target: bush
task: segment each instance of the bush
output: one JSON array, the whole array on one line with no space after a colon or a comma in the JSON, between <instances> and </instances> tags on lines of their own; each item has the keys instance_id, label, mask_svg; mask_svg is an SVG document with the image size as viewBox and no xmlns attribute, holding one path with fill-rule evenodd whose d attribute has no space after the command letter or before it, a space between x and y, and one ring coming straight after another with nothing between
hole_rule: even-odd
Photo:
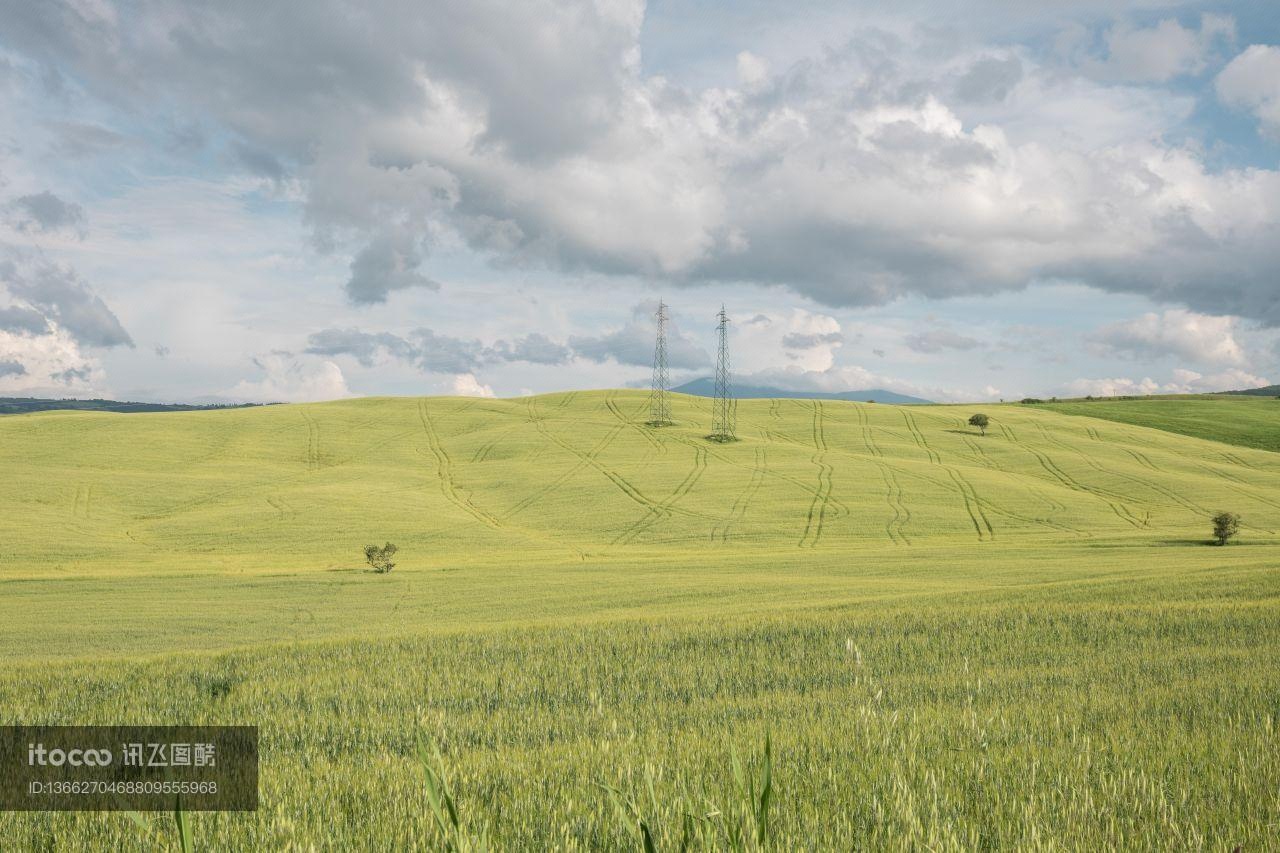
<instances>
[{"instance_id":1,"label":"bush","mask_svg":"<svg viewBox=\"0 0 1280 853\"><path fill-rule=\"evenodd\" d=\"M396 566L392 559L398 550L397 546L392 543L388 542L380 548L375 545L367 545L364 549L366 560L376 573L388 573Z\"/></svg>"},{"instance_id":2,"label":"bush","mask_svg":"<svg viewBox=\"0 0 1280 853\"><path fill-rule=\"evenodd\" d=\"M1029 397L1027 398L1023 398L1019 403L1026 404L1041 404L1045 401L1039 398L1033 398Z\"/></svg>"},{"instance_id":3,"label":"bush","mask_svg":"<svg viewBox=\"0 0 1280 853\"><path fill-rule=\"evenodd\" d=\"M985 435L985 431L989 424L990 420L988 416L984 414L979 413L971 416L968 421L969 425L980 429L983 435Z\"/></svg>"},{"instance_id":4,"label":"bush","mask_svg":"<svg viewBox=\"0 0 1280 853\"><path fill-rule=\"evenodd\" d=\"M1239 515L1229 512L1219 512L1213 519L1215 541L1219 545L1224 545L1238 533L1241 519Z\"/></svg>"}]
</instances>

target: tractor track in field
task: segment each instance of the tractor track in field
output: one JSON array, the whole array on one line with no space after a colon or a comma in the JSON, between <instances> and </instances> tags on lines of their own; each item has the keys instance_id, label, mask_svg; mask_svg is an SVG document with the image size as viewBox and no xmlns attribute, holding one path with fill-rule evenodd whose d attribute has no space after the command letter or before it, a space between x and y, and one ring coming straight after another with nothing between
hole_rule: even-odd
<instances>
[{"instance_id":1,"label":"tractor track in field","mask_svg":"<svg viewBox=\"0 0 1280 853\"><path fill-rule=\"evenodd\" d=\"M824 411L821 401L815 400L812 405L812 434L814 446L817 452L812 456L812 461L817 467L817 488L808 511L805 528L798 544L802 548L813 548L817 546L821 538L833 488L832 474L834 469L826 460L828 448L825 432Z\"/></svg>"},{"instance_id":2,"label":"tractor track in field","mask_svg":"<svg viewBox=\"0 0 1280 853\"><path fill-rule=\"evenodd\" d=\"M930 447L914 416L904 409L900 409L901 414L916 445L925 452L931 463L942 468L946 472L960 494L966 510L980 542L988 541L995 538L995 531L984 509L984 502L978 495L971 482L954 467L943 463L939 454Z\"/></svg>"},{"instance_id":3,"label":"tractor track in field","mask_svg":"<svg viewBox=\"0 0 1280 853\"><path fill-rule=\"evenodd\" d=\"M277 497L268 496L264 500L277 514L277 521L285 521L292 517L296 516L296 511L292 506L282 499Z\"/></svg>"},{"instance_id":4,"label":"tractor track in field","mask_svg":"<svg viewBox=\"0 0 1280 853\"><path fill-rule=\"evenodd\" d=\"M872 461L880 472L886 491L886 501L893 516L886 521L885 528L888 537L894 544L910 545L911 541L904 531L905 526L910 522L911 514L903 499L903 492L900 481L892 466L885 459L883 451L875 441L865 407L861 404L855 404L854 408L865 445Z\"/></svg>"},{"instance_id":5,"label":"tractor track in field","mask_svg":"<svg viewBox=\"0 0 1280 853\"><path fill-rule=\"evenodd\" d=\"M536 418L535 425L544 436L561 448L578 457L581 464L571 469L538 494L544 493L565 480L584 465L591 467L608 479L627 497L647 510L657 507L658 503L647 496L619 473L601 462L598 457L599 453L621 433L629 425L623 421L619 423L590 451L585 452L551 432L546 426L542 418ZM667 513L677 513L705 519L705 515L674 506L666 507ZM508 516L528 505L526 500L509 511Z\"/></svg>"},{"instance_id":6,"label":"tractor track in field","mask_svg":"<svg viewBox=\"0 0 1280 853\"><path fill-rule=\"evenodd\" d=\"M1128 448L1123 448L1127 454L1131 457L1141 466L1145 468L1156 472L1163 473L1162 469L1157 466L1144 454L1136 450Z\"/></svg>"},{"instance_id":7,"label":"tractor track in field","mask_svg":"<svg viewBox=\"0 0 1280 853\"><path fill-rule=\"evenodd\" d=\"M1146 518L1140 519L1122 503L1117 502L1104 493L1079 483L1062 469L1046 454L1020 441L1011 428L1001 424L1000 429L1010 442L1026 451L1035 457L1043 469L1054 479L1067 488L1082 494L1086 494L1108 504L1115 515L1132 526L1139 529L1149 527L1149 513Z\"/></svg>"},{"instance_id":8,"label":"tractor track in field","mask_svg":"<svg viewBox=\"0 0 1280 853\"><path fill-rule=\"evenodd\" d=\"M646 512L644 516L625 530L614 539L612 544L617 545L630 543L658 522L671 516L673 506L689 493L707 470L707 455L706 448L695 448L695 456L692 469L667 497L659 501Z\"/></svg>"},{"instance_id":9,"label":"tractor track in field","mask_svg":"<svg viewBox=\"0 0 1280 853\"><path fill-rule=\"evenodd\" d=\"M635 422L623 413L612 396L606 396L605 403L610 412L620 421L636 432L660 454L666 451L664 445L655 438L650 431Z\"/></svg>"},{"instance_id":10,"label":"tractor track in field","mask_svg":"<svg viewBox=\"0 0 1280 853\"><path fill-rule=\"evenodd\" d=\"M476 464L484 462L488 460L493 451L504 438L520 427L516 425L501 430L487 442L478 447L472 456L471 463Z\"/></svg>"},{"instance_id":11,"label":"tractor track in field","mask_svg":"<svg viewBox=\"0 0 1280 853\"><path fill-rule=\"evenodd\" d=\"M320 455L320 435L319 426L312 415L304 408L300 408L299 412L306 425L307 433L306 464L307 471L317 471L321 468Z\"/></svg>"},{"instance_id":12,"label":"tractor track in field","mask_svg":"<svg viewBox=\"0 0 1280 853\"><path fill-rule=\"evenodd\" d=\"M755 449L755 464L747 486L737 495L728 515L723 522L712 527L710 537L713 542L727 543L732 526L742 521L750 504L763 484L767 471L767 450L764 446Z\"/></svg>"},{"instance_id":13,"label":"tractor track in field","mask_svg":"<svg viewBox=\"0 0 1280 853\"><path fill-rule=\"evenodd\" d=\"M478 507L472 502L469 492L465 492L458 486L452 470L453 464L452 459L441 443L439 436L430 416L425 400L421 400L417 409L428 443L429 452L435 458L441 490L447 500L482 524L495 529L502 528L502 523L496 517Z\"/></svg>"},{"instance_id":14,"label":"tractor track in field","mask_svg":"<svg viewBox=\"0 0 1280 853\"><path fill-rule=\"evenodd\" d=\"M570 467L544 486L515 504L503 514L502 519L506 521L533 505L570 479L588 464L582 456L574 451L577 461ZM528 398L526 406L529 413L528 422L533 423L541 435L550 442L559 445L550 435L545 423L545 419L538 415L532 398ZM588 451L588 455L597 456L625 429L625 425L619 424L609 430L601 440ZM531 458L535 458L543 451L541 446Z\"/></svg>"},{"instance_id":15,"label":"tractor track in field","mask_svg":"<svg viewBox=\"0 0 1280 853\"><path fill-rule=\"evenodd\" d=\"M937 465L941 465L941 459L939 455L929 447L914 417L904 409L900 410L909 431L916 445L925 452L930 462Z\"/></svg>"},{"instance_id":16,"label":"tractor track in field","mask_svg":"<svg viewBox=\"0 0 1280 853\"><path fill-rule=\"evenodd\" d=\"M1110 472L1087 454L1067 444L1051 434L1043 425L1037 422L1036 425L1045 439L1070 452L1077 454L1093 469L1103 474L1117 474L1137 485L1145 487L1169 500L1175 505L1194 513L1208 516L1212 514L1210 510L1186 498L1164 485L1128 472ZM1130 451L1131 456L1137 452Z\"/></svg>"}]
</instances>

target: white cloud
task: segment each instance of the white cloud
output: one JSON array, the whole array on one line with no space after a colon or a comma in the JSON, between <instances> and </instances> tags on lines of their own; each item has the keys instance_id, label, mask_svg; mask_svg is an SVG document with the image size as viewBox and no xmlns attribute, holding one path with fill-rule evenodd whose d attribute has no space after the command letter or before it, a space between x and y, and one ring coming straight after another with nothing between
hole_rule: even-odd
<instances>
[{"instance_id":1,"label":"white cloud","mask_svg":"<svg viewBox=\"0 0 1280 853\"><path fill-rule=\"evenodd\" d=\"M1256 44L1250 46L1231 61L1216 78L1216 90L1223 102L1231 106L1253 111L1265 132L1280 139L1280 47L1268 45Z\"/></svg>"},{"instance_id":2,"label":"white cloud","mask_svg":"<svg viewBox=\"0 0 1280 853\"><path fill-rule=\"evenodd\" d=\"M1166 19L1149 28L1134 28L1126 24L1118 24L1108 31L1105 37L1108 49L1108 60L1098 69L1111 78L1140 82L1162 82L1182 75L1198 73L1205 68L1207 58L1218 41L1235 37L1235 21L1229 16L1204 14L1199 30L1183 27L1176 19Z\"/></svg>"},{"instance_id":3,"label":"white cloud","mask_svg":"<svg viewBox=\"0 0 1280 853\"><path fill-rule=\"evenodd\" d=\"M1196 105L1190 96L1090 80L1036 63L1031 53L999 68L985 68L952 104L959 74L999 52L984 44L957 60L957 44L936 52L936 34L921 28L848 28L835 46L773 71L747 51L740 85L693 87L642 71L638 51L644 9L640 3L524 4L438 4L410 16L393 0L362 5L360 32L345 26L350 6L340 0L281 7L265 18L249 2L177 7L158 0L146 26L58 15L56 4L22 4L9 25L19 42L59 62L108 97L201 110L215 123L286 166L297 177L317 243L354 255L352 297L371 300L431 286L432 251L454 240L502 265L658 277L680 284L741 281L783 286L828 305L882 304L906 295L937 297L1016 290L1035 279L1063 278L1280 323L1271 270L1279 263L1280 175L1275 170L1208 168L1199 149L1160 142ZM1209 15L1195 31L1171 20L1144 30L1117 27L1109 38L1116 71L1150 81L1197 71L1230 28L1228 19ZM987 105L970 116L972 96ZM388 229L411 237L387 242ZM274 46L291 43L287 61Z\"/></svg>"},{"instance_id":4,"label":"white cloud","mask_svg":"<svg viewBox=\"0 0 1280 853\"><path fill-rule=\"evenodd\" d=\"M1174 369L1168 382L1161 383L1149 377L1139 379L1121 378L1077 379L1066 384L1065 389L1067 396L1140 396L1158 394L1195 394L1247 389L1266 386L1270 383L1265 377L1253 375L1245 371L1233 369L1209 375L1204 375L1189 369Z\"/></svg>"},{"instance_id":5,"label":"white cloud","mask_svg":"<svg viewBox=\"0 0 1280 853\"><path fill-rule=\"evenodd\" d=\"M57 327L50 327L44 333L36 334L0 330L0 393L55 396L60 397L91 393L103 393L104 374L99 361L82 353L76 339L65 330Z\"/></svg>"},{"instance_id":6,"label":"white cloud","mask_svg":"<svg viewBox=\"0 0 1280 853\"><path fill-rule=\"evenodd\" d=\"M453 395L460 396L483 397L495 397L492 387L480 383L473 374L458 374L453 378L451 387Z\"/></svg>"},{"instance_id":7,"label":"white cloud","mask_svg":"<svg viewBox=\"0 0 1280 853\"><path fill-rule=\"evenodd\" d=\"M766 60L748 51L743 51L737 54L736 63L738 78L744 86L749 89L759 88L769 77L769 66Z\"/></svg>"},{"instance_id":8,"label":"white cloud","mask_svg":"<svg viewBox=\"0 0 1280 853\"><path fill-rule=\"evenodd\" d=\"M222 395L233 400L249 402L317 402L344 398L353 396L339 367L332 361L297 358L287 353L276 352L255 358L255 364L264 376L256 380L242 380Z\"/></svg>"},{"instance_id":9,"label":"white cloud","mask_svg":"<svg viewBox=\"0 0 1280 853\"><path fill-rule=\"evenodd\" d=\"M1200 363L1243 365L1247 360L1244 349L1234 336L1240 319L1232 316L1211 316L1180 309L1172 309L1159 313L1150 312L1132 320L1105 326L1090 335L1089 339L1108 351L1143 358L1171 356Z\"/></svg>"}]
</instances>

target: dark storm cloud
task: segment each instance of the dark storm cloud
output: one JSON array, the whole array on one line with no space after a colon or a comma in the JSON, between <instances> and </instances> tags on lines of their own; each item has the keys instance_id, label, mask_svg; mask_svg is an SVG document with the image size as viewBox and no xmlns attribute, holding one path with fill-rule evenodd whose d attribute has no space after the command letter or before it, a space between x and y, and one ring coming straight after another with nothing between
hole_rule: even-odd
<instances>
[{"instance_id":1,"label":"dark storm cloud","mask_svg":"<svg viewBox=\"0 0 1280 853\"><path fill-rule=\"evenodd\" d=\"M548 365L563 364L571 358L572 353L568 346L553 341L540 333L532 333L509 342L500 341L495 344L493 350L506 360L527 362Z\"/></svg>"}]
</instances>

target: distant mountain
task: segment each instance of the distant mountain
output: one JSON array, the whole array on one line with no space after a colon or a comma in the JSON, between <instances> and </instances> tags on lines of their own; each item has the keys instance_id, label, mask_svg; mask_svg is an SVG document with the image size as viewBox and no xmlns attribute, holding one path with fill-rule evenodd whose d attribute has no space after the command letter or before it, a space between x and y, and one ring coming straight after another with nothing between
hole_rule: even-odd
<instances>
[{"instance_id":1,"label":"distant mountain","mask_svg":"<svg viewBox=\"0 0 1280 853\"><path fill-rule=\"evenodd\" d=\"M218 404L210 405L127 402L99 399L82 400L74 399L52 399L13 397L0 397L0 415L26 413L51 410L70 410L103 411L126 413L177 411L193 411L232 408L241 408L259 404Z\"/></svg>"},{"instance_id":2,"label":"distant mountain","mask_svg":"<svg viewBox=\"0 0 1280 853\"><path fill-rule=\"evenodd\" d=\"M1280 385L1271 385L1265 387L1253 389L1228 391L1220 393L1235 395L1262 396L1273 397L1280 396Z\"/></svg>"},{"instance_id":3,"label":"distant mountain","mask_svg":"<svg viewBox=\"0 0 1280 853\"><path fill-rule=\"evenodd\" d=\"M838 392L798 391L765 386L740 385L735 383L732 387L734 397L740 399L782 398L838 400L895 404L927 404L932 401L880 389ZM714 379L703 377L671 389L676 392L697 396L709 397L714 396Z\"/></svg>"}]
</instances>

